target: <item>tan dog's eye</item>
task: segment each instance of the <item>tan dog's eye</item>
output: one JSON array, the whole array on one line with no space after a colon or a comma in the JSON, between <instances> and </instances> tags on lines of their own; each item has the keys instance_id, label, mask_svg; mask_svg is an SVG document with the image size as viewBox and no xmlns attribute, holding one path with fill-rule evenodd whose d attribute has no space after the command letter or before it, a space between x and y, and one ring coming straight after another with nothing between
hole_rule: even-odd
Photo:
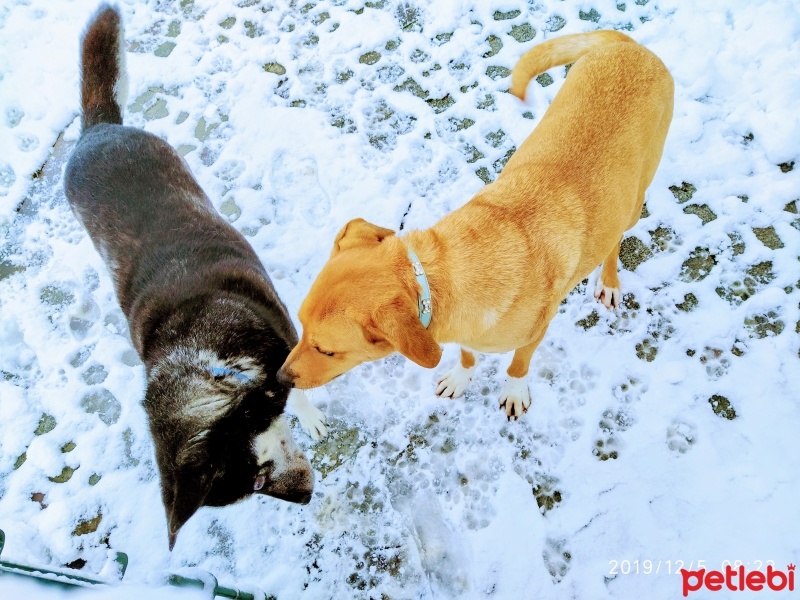
<instances>
[{"instance_id":1,"label":"tan dog's eye","mask_svg":"<svg viewBox=\"0 0 800 600\"><path fill-rule=\"evenodd\" d=\"M315 345L315 350L320 353L325 355L331 357L335 355L335 352L329 352L325 351L320 348L316 346Z\"/></svg>"}]
</instances>

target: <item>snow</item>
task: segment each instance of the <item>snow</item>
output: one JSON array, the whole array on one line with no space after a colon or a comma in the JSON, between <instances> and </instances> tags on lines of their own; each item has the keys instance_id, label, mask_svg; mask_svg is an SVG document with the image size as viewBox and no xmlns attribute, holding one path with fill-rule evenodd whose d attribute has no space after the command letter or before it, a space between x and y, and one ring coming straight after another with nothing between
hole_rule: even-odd
<instances>
[{"instance_id":1,"label":"snow","mask_svg":"<svg viewBox=\"0 0 800 600\"><path fill-rule=\"evenodd\" d=\"M125 122L162 136L179 149L213 202L253 244L293 315L326 259L335 234L349 218L360 217L394 229L423 228L467 201L534 127L564 80L564 68L551 69L552 86L532 82L527 106L509 95L505 72L529 46L551 37L603 27L622 28L663 58L676 80L676 111L661 165L647 196L647 215L629 232L620 275L624 300L614 315L593 300L593 279L571 293L534 356L529 383L534 404L522 420L510 424L496 405L510 356L483 356L465 398L447 401L434 396L435 381L457 362L458 348L447 347L440 367L429 372L398 356L360 367L311 395L329 418L329 438L314 444L295 423L294 435L316 467L315 497L306 507L255 497L234 506L202 509L185 525L170 555L151 442L142 408L143 368L134 352L105 267L70 212L62 192L61 169L78 134L78 40L96 1L5 0L0 7L0 526L8 536L2 559L61 567L80 559L87 575L100 572L110 548L130 555L126 584L101 596L120 598L180 594L163 586L167 574L187 568L213 573L222 585L268 593L278 598L676 598L681 592L680 563L720 568L724 561L773 561L778 569L800 562L800 521L796 518L800 465L800 278L799 159L800 13L790 2L731 0L432 1L364 0L120 2L126 25L130 90ZM0 597L46 597L59 592L0 575ZM623 560L640 571L623 575Z\"/></svg>"}]
</instances>

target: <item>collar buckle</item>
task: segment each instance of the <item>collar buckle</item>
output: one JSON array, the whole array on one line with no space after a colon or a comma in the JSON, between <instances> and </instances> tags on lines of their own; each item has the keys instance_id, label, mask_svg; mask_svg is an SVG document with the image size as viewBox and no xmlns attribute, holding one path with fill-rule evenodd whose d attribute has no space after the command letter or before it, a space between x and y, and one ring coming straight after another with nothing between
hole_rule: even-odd
<instances>
[{"instance_id":1,"label":"collar buckle","mask_svg":"<svg viewBox=\"0 0 800 600\"><path fill-rule=\"evenodd\" d=\"M411 262L413 271L422 289L420 297L418 301L419 318L425 328L429 327L432 317L432 301L429 283L423 267L417 255L408 247L408 255Z\"/></svg>"}]
</instances>

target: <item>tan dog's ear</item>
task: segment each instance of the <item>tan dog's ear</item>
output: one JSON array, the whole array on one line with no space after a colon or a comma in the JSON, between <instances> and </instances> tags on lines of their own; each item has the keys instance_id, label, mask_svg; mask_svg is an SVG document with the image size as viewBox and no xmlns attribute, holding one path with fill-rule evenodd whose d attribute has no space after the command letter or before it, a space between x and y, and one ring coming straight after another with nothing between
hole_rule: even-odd
<instances>
[{"instance_id":1,"label":"tan dog's ear","mask_svg":"<svg viewBox=\"0 0 800 600\"><path fill-rule=\"evenodd\" d=\"M395 235L395 231L372 224L361 218L356 218L347 223L338 234L334 242L331 258L340 252L347 249L355 247L380 243L385 238L389 236Z\"/></svg>"},{"instance_id":2,"label":"tan dog's ear","mask_svg":"<svg viewBox=\"0 0 800 600\"><path fill-rule=\"evenodd\" d=\"M425 327L421 323L415 307L413 311L408 308L405 303L399 300L381 308L376 315L375 320L376 327L382 336L399 352L417 364L427 368L432 368L438 365L442 355L442 350Z\"/></svg>"}]
</instances>

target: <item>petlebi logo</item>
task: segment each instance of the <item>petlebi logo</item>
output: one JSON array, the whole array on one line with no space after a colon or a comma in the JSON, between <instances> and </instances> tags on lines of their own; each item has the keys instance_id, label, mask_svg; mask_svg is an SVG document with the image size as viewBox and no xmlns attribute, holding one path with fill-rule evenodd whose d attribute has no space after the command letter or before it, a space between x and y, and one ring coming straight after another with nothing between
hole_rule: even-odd
<instances>
[{"instance_id":1,"label":"petlebi logo","mask_svg":"<svg viewBox=\"0 0 800 600\"><path fill-rule=\"evenodd\" d=\"M687 597L689 593L704 589L711 591L727 590L732 591L781 591L785 590L794 591L795 587L795 564L788 564L785 572L767 565L766 571L758 570L747 570L743 564L736 567L727 564L724 571L700 569L693 571L681 569L683 597Z\"/></svg>"}]
</instances>

